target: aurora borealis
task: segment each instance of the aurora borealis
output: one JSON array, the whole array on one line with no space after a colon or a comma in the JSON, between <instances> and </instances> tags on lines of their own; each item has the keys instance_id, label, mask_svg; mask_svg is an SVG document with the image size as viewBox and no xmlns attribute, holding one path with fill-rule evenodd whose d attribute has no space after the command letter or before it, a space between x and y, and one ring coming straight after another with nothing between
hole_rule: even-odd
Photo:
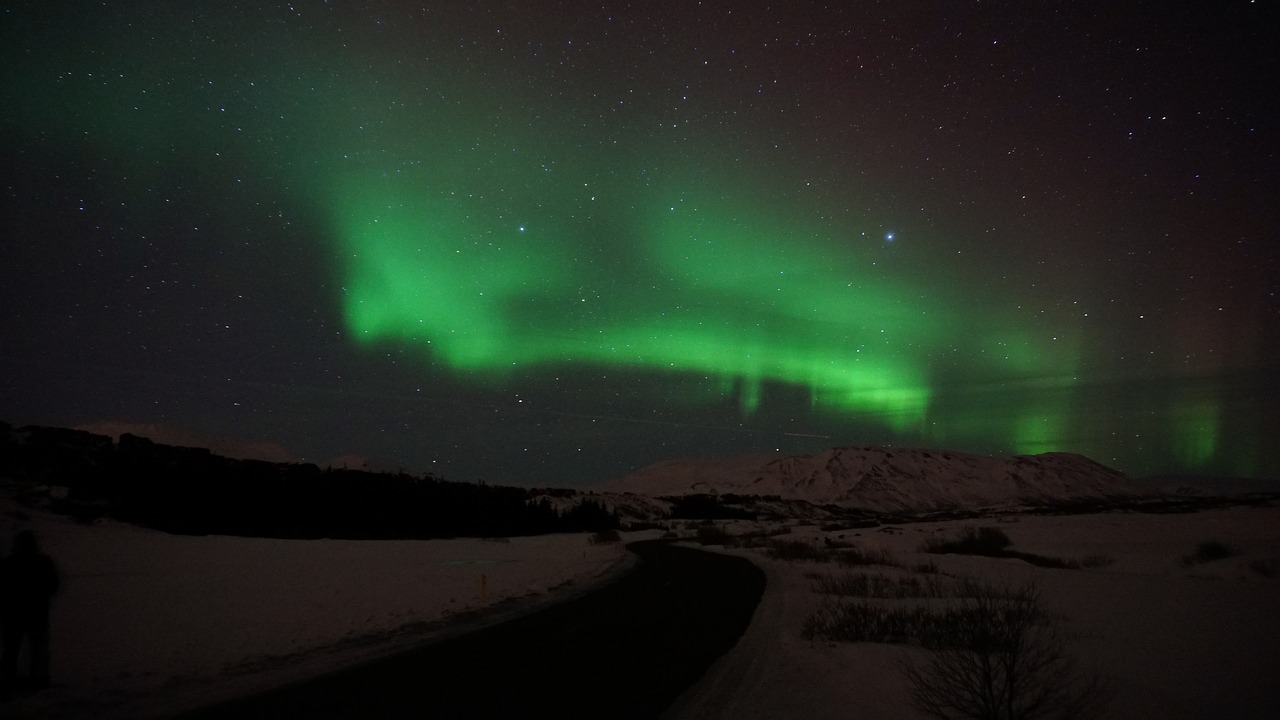
<instances>
[{"instance_id":1,"label":"aurora borealis","mask_svg":"<svg viewBox=\"0 0 1280 720\"><path fill-rule=\"evenodd\" d=\"M3 12L4 231L3 420L76 426L108 421L166 425L201 435L280 444L294 457L322 463L348 453L461 479L588 484L662 458L869 444L944 447L997 454L1076 451L1135 475L1174 473L1260 477L1280 475L1277 340L1277 103L1263 80L1276 77L1266 9L1241 1L1195 12L1120 3L1026 6L796 3L263 3L96 5L71 17L42 3L18 3Z\"/></svg>"}]
</instances>

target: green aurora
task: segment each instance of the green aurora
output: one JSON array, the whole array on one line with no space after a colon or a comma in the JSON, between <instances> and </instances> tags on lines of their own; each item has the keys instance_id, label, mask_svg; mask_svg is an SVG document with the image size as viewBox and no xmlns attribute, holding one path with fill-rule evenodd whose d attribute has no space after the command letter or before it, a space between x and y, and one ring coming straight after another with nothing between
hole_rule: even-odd
<instances>
[{"instance_id":1,"label":"green aurora","mask_svg":"<svg viewBox=\"0 0 1280 720\"><path fill-rule=\"evenodd\" d=\"M928 188L913 196L889 172L880 188L873 169L835 166L796 141L784 152L767 150L773 129L758 118L738 117L715 95L695 100L697 111L614 99L597 115L596 76L445 53L425 65L396 62L371 70L360 53L376 53L372 41L345 38L336 51L336 30L274 39L231 22L210 24L198 53L181 37L166 39L166 19L138 16L61 32L38 62L15 63L6 79L11 97L42 98L15 106L6 126L97 157L121 170L117 188L142 216L155 215L164 203L149 190L171 174L196 176L212 196L233 197L232 188L252 186L317 224L314 252L326 261L347 335L372 357L389 348L411 348L425 367L444 368L456 382L493 394L567 368L612 375L616 383L696 384L691 402L714 405L731 398L741 419L768 416L775 398L807 397L810 414L799 425L829 435L856 428L879 440L1001 452L1078 451L1121 465L1156 451L1126 446L1125 436L1145 433L1144 444L1166 446L1184 470L1214 467L1246 474L1259 470L1256 450L1224 446L1227 407L1253 391L1178 370L1155 377L1100 362L1108 337L1072 306L1033 312L1026 292L1088 298L1086 283L1060 277L1019 278L1017 257L957 251L982 242L972 223L916 220L910 208L934 203ZM113 51L115 75L95 76L89 31ZM239 199L223 212L261 212Z\"/></svg>"}]
</instances>

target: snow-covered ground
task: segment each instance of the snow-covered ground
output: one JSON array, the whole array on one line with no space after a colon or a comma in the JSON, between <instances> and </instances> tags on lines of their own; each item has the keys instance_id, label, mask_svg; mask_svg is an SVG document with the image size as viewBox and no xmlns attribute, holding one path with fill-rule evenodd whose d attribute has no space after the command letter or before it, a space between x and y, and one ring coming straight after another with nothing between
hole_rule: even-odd
<instances>
[{"instance_id":1,"label":"snow-covered ground","mask_svg":"<svg viewBox=\"0 0 1280 720\"><path fill-rule=\"evenodd\" d=\"M0 507L0 544L6 552L13 533L26 527L35 530L42 549L57 562L64 584L53 605L51 650L53 687L30 698L0 708L0 715L135 717L162 714L286 682L511 615L579 592L623 569L631 557L620 544L591 545L586 535L555 535L495 541L470 539L422 541L270 540L229 537L180 537L110 522L87 527L38 511L15 512L11 503Z\"/></svg>"},{"instance_id":2,"label":"snow-covered ground","mask_svg":"<svg viewBox=\"0 0 1280 720\"><path fill-rule=\"evenodd\" d=\"M0 538L6 548L14 530L31 526L60 567L65 584L53 607L53 687L20 703L0 707L0 715L143 717L185 708L306 676L504 617L591 587L627 567L630 557L620 545L591 545L583 534L511 539L508 543L474 540L384 542L259 540L225 537L176 537L111 522L88 527L37 512L22 520L0 506ZM941 572L1017 584L1034 580L1051 610L1061 617L1071 651L1084 667L1102 670L1115 686L1112 716L1141 718L1280 718L1280 687L1274 681L1280 655L1280 508L1234 508L1175 515L1107 514L928 523L828 533L802 526L780 537L824 546L823 537L888 551L908 567L932 561ZM913 718L898 661L907 650L903 646L809 641L801 637L804 620L830 598L814 593L806 573L847 571L836 564L771 559L760 549L728 550L748 557L765 569L769 584L753 623L739 643L668 714L668 718ZM1037 569L1019 560L919 553L924 538L971 524L998 525L1021 551L1072 559L1105 555L1109 565L1075 570ZM1181 560L1205 540L1219 540L1240 552L1226 559L1187 566Z\"/></svg>"},{"instance_id":3,"label":"snow-covered ground","mask_svg":"<svg viewBox=\"0 0 1280 720\"><path fill-rule=\"evenodd\" d=\"M804 539L822 546L821 537L854 541L862 548L888 550L909 567L932 561L943 572L1017 585L1033 580L1051 611L1061 618L1070 651L1084 669L1097 669L1109 677L1115 692L1109 710L1117 718L1280 718L1280 611L1280 508L1237 508L1174 515L1108 514L1067 516L1021 516L1000 524L994 521L922 523L890 528L825 533L802 527L778 539ZM727 550L750 558L766 570L769 587L744 639L664 716L669 720L800 718L815 720L857 717L867 720L914 717L898 662L908 650L903 646L867 643L845 644L803 639L804 620L830 598L815 593L806 572L907 572L879 567L845 568L834 564L769 559L762 550ZM1089 556L1108 556L1114 563L1089 569L1055 570L1034 567L1020 560L953 555L929 555L918 552L925 537L969 524L999 526L1021 551L1080 560ZM1207 539L1233 546L1240 554L1222 560L1187 566L1181 560Z\"/></svg>"}]
</instances>

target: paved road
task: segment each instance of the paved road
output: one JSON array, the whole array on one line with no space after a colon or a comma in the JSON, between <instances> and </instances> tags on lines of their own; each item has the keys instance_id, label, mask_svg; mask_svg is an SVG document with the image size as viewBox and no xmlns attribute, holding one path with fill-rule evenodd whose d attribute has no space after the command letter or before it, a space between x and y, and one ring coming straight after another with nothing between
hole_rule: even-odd
<instances>
[{"instance_id":1,"label":"paved road","mask_svg":"<svg viewBox=\"0 0 1280 720\"><path fill-rule=\"evenodd\" d=\"M585 596L503 624L257 696L225 703L184 717L203 720L218 718L504 718L606 719L654 718L700 677L715 659L732 647L749 624L765 587L764 573L744 559L649 541L628 546L642 561L622 580Z\"/></svg>"}]
</instances>

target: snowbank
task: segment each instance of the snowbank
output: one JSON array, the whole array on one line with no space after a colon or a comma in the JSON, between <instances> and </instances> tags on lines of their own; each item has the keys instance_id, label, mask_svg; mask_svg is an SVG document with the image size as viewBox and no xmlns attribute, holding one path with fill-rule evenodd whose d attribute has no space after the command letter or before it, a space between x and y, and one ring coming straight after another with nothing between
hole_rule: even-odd
<instances>
[{"instance_id":1,"label":"snowbank","mask_svg":"<svg viewBox=\"0 0 1280 720\"><path fill-rule=\"evenodd\" d=\"M179 537L112 522L86 527L40 512L0 514L0 541L5 545L18 529L33 528L44 551L56 560L64 583L51 611L53 687L0 712L132 717L159 714L266 687L381 654L449 632L464 618L473 624L572 593L620 568L627 555L620 544L590 545L586 535L557 535L493 541L471 539L420 541L271 540L230 537Z\"/></svg>"}]
</instances>

